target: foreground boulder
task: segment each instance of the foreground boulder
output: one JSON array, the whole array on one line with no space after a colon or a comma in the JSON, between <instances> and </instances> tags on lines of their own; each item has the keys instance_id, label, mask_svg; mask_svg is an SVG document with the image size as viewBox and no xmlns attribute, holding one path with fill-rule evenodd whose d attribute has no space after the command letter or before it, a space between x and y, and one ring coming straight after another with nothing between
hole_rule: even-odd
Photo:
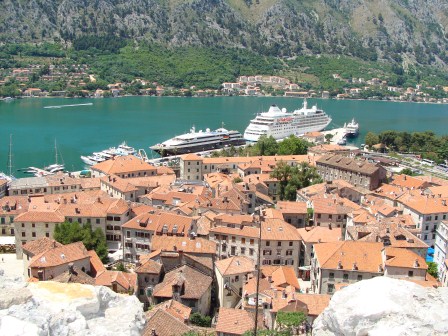
<instances>
[{"instance_id":1,"label":"foreground boulder","mask_svg":"<svg viewBox=\"0 0 448 336\"><path fill-rule=\"evenodd\" d=\"M55 335L105 336L120 335L140 335L145 323L142 305L135 296L131 296L118 294L106 287L77 284L68 284L48 281L46 282L26 283L21 280L8 279L0 276L0 335L40 336Z\"/></svg>"},{"instance_id":2,"label":"foreground boulder","mask_svg":"<svg viewBox=\"0 0 448 336\"><path fill-rule=\"evenodd\" d=\"M313 324L313 335L319 336L328 335L358 335L381 336L386 335L390 336L397 335L448 335L448 288L426 288L411 282L384 277L377 277L372 279L359 282L351 285L335 293L331 300L329 305Z\"/></svg>"}]
</instances>

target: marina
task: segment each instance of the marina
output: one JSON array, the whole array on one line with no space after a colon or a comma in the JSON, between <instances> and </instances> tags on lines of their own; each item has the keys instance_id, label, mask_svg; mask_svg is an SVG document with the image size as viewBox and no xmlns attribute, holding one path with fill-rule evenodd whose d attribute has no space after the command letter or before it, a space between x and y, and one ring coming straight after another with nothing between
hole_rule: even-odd
<instances>
[{"instance_id":1,"label":"marina","mask_svg":"<svg viewBox=\"0 0 448 336\"><path fill-rule=\"evenodd\" d=\"M118 99L96 99L93 106L79 105L89 103L88 99L69 99L52 98L52 105L77 105L79 106L65 109L44 109L48 104L48 99L31 98L15 100L7 104L2 104L0 111L0 171L8 172L9 134L13 134L13 173L20 177L27 176L16 169L26 167L47 167L54 163L54 139L58 139L58 152L63 155L66 171L79 171L86 166L79 156L89 156L95 152L100 152L125 140L131 147L145 149L150 160L160 156L150 150L148 146L165 141L173 136L187 133L193 124L197 129L218 128L224 120L227 129L237 130L242 133L253 118L273 104L293 111L302 105L303 99L276 97L218 97L196 98L161 97L125 97ZM358 146L364 142L367 131L378 132L390 129L411 131L423 131L430 130L440 135L446 134L446 124L448 124L448 113L445 105L408 103L399 103L376 101L324 100L308 99L309 106L315 104L331 116L332 120L328 128L334 132L354 118L361 126L358 137L347 139L347 145Z\"/></svg>"}]
</instances>

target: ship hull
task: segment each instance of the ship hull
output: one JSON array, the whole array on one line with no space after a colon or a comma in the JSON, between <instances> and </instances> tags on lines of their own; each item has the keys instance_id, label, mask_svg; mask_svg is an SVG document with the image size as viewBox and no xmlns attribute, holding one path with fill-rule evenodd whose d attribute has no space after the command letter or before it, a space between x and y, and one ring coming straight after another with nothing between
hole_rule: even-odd
<instances>
[{"instance_id":1,"label":"ship hull","mask_svg":"<svg viewBox=\"0 0 448 336\"><path fill-rule=\"evenodd\" d=\"M204 151L216 149L221 149L227 146L240 146L246 144L246 140L242 139L232 139L227 141L223 140L216 142L198 144L190 146L184 145L186 146L172 147L151 146L151 149L163 157L173 155L179 155Z\"/></svg>"}]
</instances>

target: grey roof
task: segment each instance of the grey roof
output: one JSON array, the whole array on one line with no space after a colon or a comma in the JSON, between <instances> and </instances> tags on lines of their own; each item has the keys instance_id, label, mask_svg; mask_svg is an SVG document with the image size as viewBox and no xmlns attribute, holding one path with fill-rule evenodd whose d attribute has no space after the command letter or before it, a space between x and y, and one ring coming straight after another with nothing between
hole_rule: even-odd
<instances>
[{"instance_id":1,"label":"grey roof","mask_svg":"<svg viewBox=\"0 0 448 336\"><path fill-rule=\"evenodd\" d=\"M10 185L10 189L18 189L31 188L48 187L48 183L45 177L28 177L24 178L20 178L12 181Z\"/></svg>"},{"instance_id":2,"label":"grey roof","mask_svg":"<svg viewBox=\"0 0 448 336\"><path fill-rule=\"evenodd\" d=\"M365 160L358 160L340 155L326 155L319 158L316 162L316 166L321 165L326 165L339 168L342 170L352 171L368 175L372 175L373 174L380 169L380 166L370 163Z\"/></svg>"}]
</instances>

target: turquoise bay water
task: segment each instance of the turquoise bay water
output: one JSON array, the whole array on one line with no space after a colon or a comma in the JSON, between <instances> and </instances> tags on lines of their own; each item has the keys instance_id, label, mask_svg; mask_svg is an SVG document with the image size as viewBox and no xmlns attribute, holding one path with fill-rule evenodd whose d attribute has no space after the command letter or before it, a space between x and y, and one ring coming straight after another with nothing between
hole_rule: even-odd
<instances>
[{"instance_id":1,"label":"turquoise bay water","mask_svg":"<svg viewBox=\"0 0 448 336\"><path fill-rule=\"evenodd\" d=\"M104 99L22 99L8 103L0 102L0 171L6 171L8 156L9 134L13 134L13 164L15 169L31 166L41 167L54 162L54 139L68 170L79 170L84 167L79 155L89 155L93 152L116 146L123 141L136 148L143 148L151 156L149 146L188 131L194 124L197 130L209 128L216 129L224 122L226 128L238 130L242 132L256 113L267 110L272 103L291 110L302 106L302 99L278 97L218 97L196 98L162 97L125 97ZM369 131L378 132L385 130L416 131L432 130L439 135L447 134L448 116L448 105L382 102L378 101L318 100L309 100L309 104L317 104L333 117L333 121L330 127L340 127L354 117L360 123L361 133L354 143L358 145L364 141L365 134ZM91 103L93 106L82 106L46 109L45 106Z\"/></svg>"}]
</instances>

